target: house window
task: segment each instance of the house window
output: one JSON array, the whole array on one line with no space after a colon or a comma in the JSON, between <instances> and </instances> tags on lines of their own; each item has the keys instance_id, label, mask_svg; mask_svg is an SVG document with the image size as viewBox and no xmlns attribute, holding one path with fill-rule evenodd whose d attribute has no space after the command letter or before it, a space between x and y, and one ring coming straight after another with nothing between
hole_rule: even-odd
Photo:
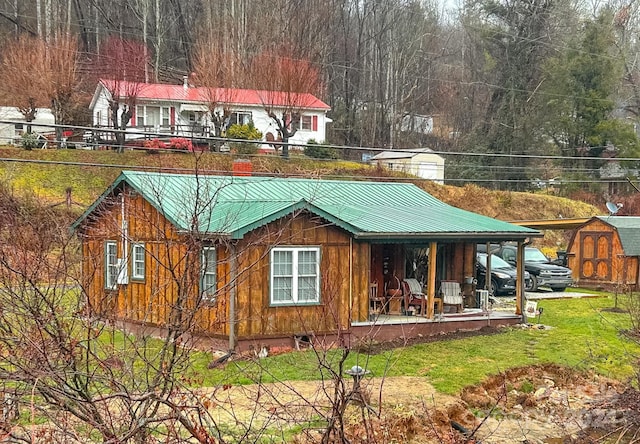
<instances>
[{"instance_id":1,"label":"house window","mask_svg":"<svg viewBox=\"0 0 640 444\"><path fill-rule=\"evenodd\" d=\"M170 127L170 107L153 106L139 105L136 108L136 126Z\"/></svg>"},{"instance_id":2,"label":"house window","mask_svg":"<svg viewBox=\"0 0 640 444\"><path fill-rule=\"evenodd\" d=\"M215 295L217 288L217 259L215 247L204 247L202 250L202 257L201 286L201 295L204 300L215 301Z\"/></svg>"},{"instance_id":3,"label":"house window","mask_svg":"<svg viewBox=\"0 0 640 444\"><path fill-rule=\"evenodd\" d=\"M303 247L295 248L275 248L271 250L271 288L270 301L272 305L307 304L319 302L320 286L319 261L320 251L319 247Z\"/></svg>"},{"instance_id":4,"label":"house window","mask_svg":"<svg viewBox=\"0 0 640 444\"><path fill-rule=\"evenodd\" d=\"M119 267L117 255L117 243L113 241L107 241L105 244L105 288L110 290L114 290L118 287L116 285L119 272Z\"/></svg>"},{"instance_id":5,"label":"house window","mask_svg":"<svg viewBox=\"0 0 640 444\"><path fill-rule=\"evenodd\" d=\"M145 126L144 106L137 105L136 108L136 126L141 127Z\"/></svg>"},{"instance_id":6,"label":"house window","mask_svg":"<svg viewBox=\"0 0 640 444\"><path fill-rule=\"evenodd\" d=\"M230 116L230 121L229 126L236 124L240 125L244 125L248 124L252 122L252 117L251 113L247 112L232 112Z\"/></svg>"},{"instance_id":7,"label":"house window","mask_svg":"<svg viewBox=\"0 0 640 444\"><path fill-rule=\"evenodd\" d=\"M132 244L132 279L143 280L145 279L145 249L144 244Z\"/></svg>"},{"instance_id":8,"label":"house window","mask_svg":"<svg viewBox=\"0 0 640 444\"><path fill-rule=\"evenodd\" d=\"M305 131L311 131L313 130L312 125L312 116L310 115L301 115L300 118L300 125L299 129Z\"/></svg>"},{"instance_id":9,"label":"house window","mask_svg":"<svg viewBox=\"0 0 640 444\"><path fill-rule=\"evenodd\" d=\"M161 107L161 126L165 128L171 127L170 126L170 108L168 107Z\"/></svg>"}]
</instances>

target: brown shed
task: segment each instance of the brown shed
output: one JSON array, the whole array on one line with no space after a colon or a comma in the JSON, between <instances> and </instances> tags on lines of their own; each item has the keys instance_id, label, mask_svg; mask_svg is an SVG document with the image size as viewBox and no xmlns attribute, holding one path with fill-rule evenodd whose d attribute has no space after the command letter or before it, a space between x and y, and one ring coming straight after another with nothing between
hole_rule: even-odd
<instances>
[{"instance_id":1,"label":"brown shed","mask_svg":"<svg viewBox=\"0 0 640 444\"><path fill-rule=\"evenodd\" d=\"M463 284L475 275L475 243L509 240L524 244L525 239L539 232L448 206L412 184L261 177L240 177L138 172L124 172L74 225L82 241L84 287L87 293L87 311L92 315L138 325L166 328L187 324L189 332L229 343L230 348L245 344L322 335L352 334L357 327L369 326L379 318L372 319L371 290L377 286L381 294L388 277L394 273L401 279L414 279L425 289L420 322L432 322L430 332L443 331L441 319L434 322L434 307L440 282L449 279ZM396 300L386 324L404 321L404 300ZM475 288L461 286L471 297L465 307L472 308ZM510 315L509 322L519 322L519 316ZM478 326L486 325L486 316Z\"/></svg>"},{"instance_id":2,"label":"brown shed","mask_svg":"<svg viewBox=\"0 0 640 444\"><path fill-rule=\"evenodd\" d=\"M569 243L567 251L568 265L572 270L574 279L577 285L585 287L611 287L619 285L624 285L636 290L638 289L638 272L640 252L640 217L620 216L595 216L576 229Z\"/></svg>"}]
</instances>

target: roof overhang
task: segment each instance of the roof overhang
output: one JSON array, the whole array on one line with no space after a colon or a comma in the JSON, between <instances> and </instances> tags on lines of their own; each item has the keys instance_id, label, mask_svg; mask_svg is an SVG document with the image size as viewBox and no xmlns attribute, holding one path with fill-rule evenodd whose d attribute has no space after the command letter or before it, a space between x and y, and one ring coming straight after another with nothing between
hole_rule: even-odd
<instances>
[{"instance_id":1,"label":"roof overhang","mask_svg":"<svg viewBox=\"0 0 640 444\"><path fill-rule=\"evenodd\" d=\"M456 232L420 233L359 233L354 235L354 239L374 241L396 241L400 242L427 241L454 241L461 240L478 242L495 241L524 241L529 238L534 237L542 237L543 233L537 232L517 233L505 233L497 232L493 233L475 232L464 233Z\"/></svg>"},{"instance_id":2,"label":"roof overhang","mask_svg":"<svg viewBox=\"0 0 640 444\"><path fill-rule=\"evenodd\" d=\"M512 224L530 228L540 230L567 230L574 229L588 222L592 218L572 218L568 219L542 220L533 220L511 221L509 222Z\"/></svg>"}]
</instances>

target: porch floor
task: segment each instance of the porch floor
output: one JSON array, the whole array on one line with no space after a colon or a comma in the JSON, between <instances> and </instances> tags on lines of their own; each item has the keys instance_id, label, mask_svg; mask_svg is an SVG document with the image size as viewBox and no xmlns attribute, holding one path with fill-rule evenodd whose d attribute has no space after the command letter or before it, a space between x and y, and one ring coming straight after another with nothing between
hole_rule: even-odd
<instances>
[{"instance_id":1,"label":"porch floor","mask_svg":"<svg viewBox=\"0 0 640 444\"><path fill-rule=\"evenodd\" d=\"M522 316L517 315L512 311L495 311L497 310L484 311L480 309L468 308L459 313L445 313L441 315L437 314L431 319L418 315L397 315L379 314L376 318L369 321L351 322L353 327L361 326L382 325L413 324L426 323L426 324L448 322L482 321L516 319L520 319Z\"/></svg>"}]
</instances>

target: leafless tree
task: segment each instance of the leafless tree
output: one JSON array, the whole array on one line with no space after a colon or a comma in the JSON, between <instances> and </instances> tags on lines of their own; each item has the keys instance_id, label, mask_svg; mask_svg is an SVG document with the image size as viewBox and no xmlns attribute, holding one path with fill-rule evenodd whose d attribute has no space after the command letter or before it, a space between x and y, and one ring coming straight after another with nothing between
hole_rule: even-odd
<instances>
[{"instance_id":1,"label":"leafless tree","mask_svg":"<svg viewBox=\"0 0 640 444\"><path fill-rule=\"evenodd\" d=\"M141 44L135 41L127 40L116 37L112 37L106 42L94 63L94 71L108 92L109 98L110 121L114 130L114 136L119 152L123 152L125 140L125 131L133 115L138 96L144 87L144 83L148 62L147 53Z\"/></svg>"},{"instance_id":2,"label":"leafless tree","mask_svg":"<svg viewBox=\"0 0 640 444\"><path fill-rule=\"evenodd\" d=\"M46 47L46 61L48 69L47 78L43 79L46 93L51 105L51 109L55 119L55 123L59 125L75 123L71 121L73 111L78 104L80 97L78 93L79 84L78 67L78 48L77 39L70 35L56 35ZM62 127L56 126L56 139L60 142L62 135Z\"/></svg>"},{"instance_id":3,"label":"leafless tree","mask_svg":"<svg viewBox=\"0 0 640 444\"><path fill-rule=\"evenodd\" d=\"M174 261L164 245L150 245L147 254L161 260L171 288L175 290L165 333L158 336L143 328L133 331L116 324L114 300L108 295L103 299L88 296L89 287L99 276L84 274L79 278L80 258L76 239L69 235L70 214L57 207L45 206L31 197L14 195L3 183L0 190L0 303L3 308L0 314L0 378L3 382L4 403L30 400L31 420L46 418L47 427L39 431L20 424L15 417L6 417L1 430L5 438L25 441L41 439L48 434L53 442L79 442L92 435L106 443L125 442L149 443L151 435L163 436L164 442L182 442L185 433L202 443L218 442L217 427L206 407L214 392L203 393L188 387L183 376L189 365L193 349L187 337L194 327L195 316L202 304L202 299L193 299L199 280L200 256L187 246L183 256ZM115 195L113 201L108 199L98 211L109 212L121 202ZM84 261L99 261L100 253L95 256L89 247L83 253ZM124 236L121 223L115 217L104 226L108 230L111 224ZM149 231L167 228L150 220ZM157 302L165 296L163 288L151 297Z\"/></svg>"},{"instance_id":4,"label":"leafless tree","mask_svg":"<svg viewBox=\"0 0 640 444\"><path fill-rule=\"evenodd\" d=\"M46 61L46 47L44 41L38 38L25 36L21 36L16 40L7 42L2 52L2 71L0 75L1 81L0 89L5 102L17 107L28 123L35 119L38 108L47 105L45 91L48 86L46 82L49 71ZM27 125L27 131L31 133L31 126Z\"/></svg>"},{"instance_id":5,"label":"leafless tree","mask_svg":"<svg viewBox=\"0 0 640 444\"><path fill-rule=\"evenodd\" d=\"M303 59L297 59L279 55L275 53L265 52L254 59L252 65L253 84L259 91L260 99L265 110L277 127L279 138L282 142L282 157L288 157L289 139L295 135L299 127L301 110L306 106L310 106L314 99L313 94L319 94L322 85L317 67L307 60Z\"/></svg>"},{"instance_id":6,"label":"leafless tree","mask_svg":"<svg viewBox=\"0 0 640 444\"><path fill-rule=\"evenodd\" d=\"M207 105L209 118L213 127L213 135L218 138L223 136L223 131L230 117L232 104L236 102L237 88L243 85L243 63L237 52L226 51L220 35L209 32L202 35L196 44L194 58L194 74L192 79L196 86L203 88L204 92L203 98ZM216 140L213 144L217 152L220 142Z\"/></svg>"},{"instance_id":7,"label":"leafless tree","mask_svg":"<svg viewBox=\"0 0 640 444\"><path fill-rule=\"evenodd\" d=\"M148 443L154 437L164 442L183 442L187 438L205 444L216 442L249 442L295 425L321 419L328 424L322 442L349 442L350 433L346 428L345 417L347 406L359 406L366 424L376 413L346 373L345 364L352 351L340 334L332 344L315 337L308 344L317 360L322 377L313 396L301 393L289 382L265 383L265 378L274 379L273 367L261 360L258 350L241 356L230 364L256 383L246 388L223 385L206 389L195 388L188 371L192 368L196 333L209 323L227 323L227 287L247 284L248 271L262 259L237 252L220 260L239 261L237 276L218 276L223 284L215 300L201 292L202 248L204 239L198 229L212 217L216 197L205 181L196 180L194 187L174 196L189 212L193 230L183 235L179 248L170 226L124 188L96 206L94 215L77 234L85 240L81 257L77 240L67 229L73 215L61 206L43 205L31 196L15 195L6 185L0 184L0 373L5 410L19 401L16 413L30 411L28 424L14 416L5 417L1 429L5 439L27 441L46 437L54 442L80 442L90 435L104 443L127 442ZM104 240L116 237L125 258L120 267L128 267L133 259L127 256L128 246L144 232L144 250L149 280L157 283L152 292L136 301L104 290L104 276L99 265L104 259ZM339 324L338 304L331 297L338 292L332 286L344 280L329 274L322 279L326 322ZM291 234L291 223L305 213L301 210L257 237L254 242L285 242ZM164 196L162 178L153 183L158 196ZM125 216L134 216L130 225L122 222L123 201ZM203 309L216 313L208 322L203 315ZM123 316L141 320L137 323L124 322ZM31 427L35 420L46 423L40 428ZM216 246L221 252L230 245L221 244ZM172 205L163 197L162 205Z\"/></svg>"}]
</instances>

